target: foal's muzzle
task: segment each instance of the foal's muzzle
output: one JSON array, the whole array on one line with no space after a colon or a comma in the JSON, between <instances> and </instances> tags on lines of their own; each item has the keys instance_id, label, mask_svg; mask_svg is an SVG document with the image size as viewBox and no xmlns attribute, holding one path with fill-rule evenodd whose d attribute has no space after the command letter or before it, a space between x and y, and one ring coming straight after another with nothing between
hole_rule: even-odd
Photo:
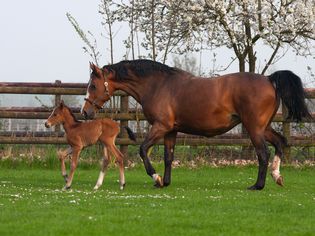
<instances>
[{"instance_id":1,"label":"foal's muzzle","mask_svg":"<svg viewBox=\"0 0 315 236\"><path fill-rule=\"evenodd\" d=\"M45 126L46 128L50 128L52 126L47 122L45 122Z\"/></svg>"}]
</instances>

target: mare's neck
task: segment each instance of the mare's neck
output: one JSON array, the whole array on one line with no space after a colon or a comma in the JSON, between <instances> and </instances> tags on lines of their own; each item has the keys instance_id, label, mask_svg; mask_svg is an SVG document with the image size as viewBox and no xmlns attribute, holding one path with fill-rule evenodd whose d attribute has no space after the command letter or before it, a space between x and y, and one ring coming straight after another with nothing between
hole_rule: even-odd
<instances>
[{"instance_id":1,"label":"mare's neck","mask_svg":"<svg viewBox=\"0 0 315 236\"><path fill-rule=\"evenodd\" d=\"M141 104L141 100L142 102L144 95L145 97L148 91L149 91L150 85L146 84L149 82L145 81L148 78L140 78L137 80L129 80L125 82L121 82L115 86L117 90L121 90L125 92L129 95L133 97L137 102Z\"/></svg>"},{"instance_id":2,"label":"mare's neck","mask_svg":"<svg viewBox=\"0 0 315 236\"><path fill-rule=\"evenodd\" d=\"M79 123L70 112L71 111L68 110L64 111L64 118L65 118L63 123L62 124L66 132L68 132L75 124Z\"/></svg>"}]
</instances>

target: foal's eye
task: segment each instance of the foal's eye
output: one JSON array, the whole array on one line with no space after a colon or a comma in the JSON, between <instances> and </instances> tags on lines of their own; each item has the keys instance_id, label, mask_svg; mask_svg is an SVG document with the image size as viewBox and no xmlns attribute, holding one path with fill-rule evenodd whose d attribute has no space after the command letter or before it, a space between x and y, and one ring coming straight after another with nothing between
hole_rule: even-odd
<instances>
[{"instance_id":1,"label":"foal's eye","mask_svg":"<svg viewBox=\"0 0 315 236\"><path fill-rule=\"evenodd\" d=\"M57 116L57 114L53 114L53 116Z\"/></svg>"}]
</instances>

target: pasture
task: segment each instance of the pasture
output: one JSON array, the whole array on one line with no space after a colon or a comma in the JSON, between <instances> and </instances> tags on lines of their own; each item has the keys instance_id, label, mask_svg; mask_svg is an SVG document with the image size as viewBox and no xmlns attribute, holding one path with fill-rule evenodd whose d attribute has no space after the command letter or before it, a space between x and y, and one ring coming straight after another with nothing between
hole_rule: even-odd
<instances>
[{"instance_id":1,"label":"pasture","mask_svg":"<svg viewBox=\"0 0 315 236\"><path fill-rule=\"evenodd\" d=\"M4 166L0 167L0 235L178 235L315 235L315 174L314 167L301 168L283 167L282 172L285 179L285 187L280 187L275 184L268 173L265 190L259 191L250 191L245 189L255 181L257 170L257 166L245 167L227 167L221 168L205 167L194 169L183 167L173 169L172 183L169 187L160 189L153 187L153 183L146 175L142 164L135 167L126 169L126 187L124 191L119 191L118 174L118 168L110 168L103 185L98 191L92 191L99 172L99 168L77 169L71 192L65 192L61 190L64 184L59 169L27 168L23 167L9 168ZM158 173L163 172L163 165L158 165Z\"/></svg>"}]
</instances>

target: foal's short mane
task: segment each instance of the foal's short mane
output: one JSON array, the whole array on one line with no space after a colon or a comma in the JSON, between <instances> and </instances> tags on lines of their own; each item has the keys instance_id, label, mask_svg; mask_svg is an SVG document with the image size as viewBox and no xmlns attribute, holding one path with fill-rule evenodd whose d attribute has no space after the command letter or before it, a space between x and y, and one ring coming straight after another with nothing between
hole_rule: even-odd
<instances>
[{"instance_id":1,"label":"foal's short mane","mask_svg":"<svg viewBox=\"0 0 315 236\"><path fill-rule=\"evenodd\" d=\"M69 112L70 114L73 118L75 122L80 123L82 122L78 120L77 119L74 115L71 110L68 106L64 106L64 108L66 108Z\"/></svg>"},{"instance_id":2,"label":"foal's short mane","mask_svg":"<svg viewBox=\"0 0 315 236\"><path fill-rule=\"evenodd\" d=\"M132 70L133 74L139 77L145 77L151 75L156 72L161 72L170 75L180 71L176 68L167 66L167 65L157 62L149 60L141 59L137 60L127 60L111 65L107 65L102 68L111 71L115 71L116 73L117 79L122 80L127 79L130 75L127 70Z\"/></svg>"}]
</instances>

